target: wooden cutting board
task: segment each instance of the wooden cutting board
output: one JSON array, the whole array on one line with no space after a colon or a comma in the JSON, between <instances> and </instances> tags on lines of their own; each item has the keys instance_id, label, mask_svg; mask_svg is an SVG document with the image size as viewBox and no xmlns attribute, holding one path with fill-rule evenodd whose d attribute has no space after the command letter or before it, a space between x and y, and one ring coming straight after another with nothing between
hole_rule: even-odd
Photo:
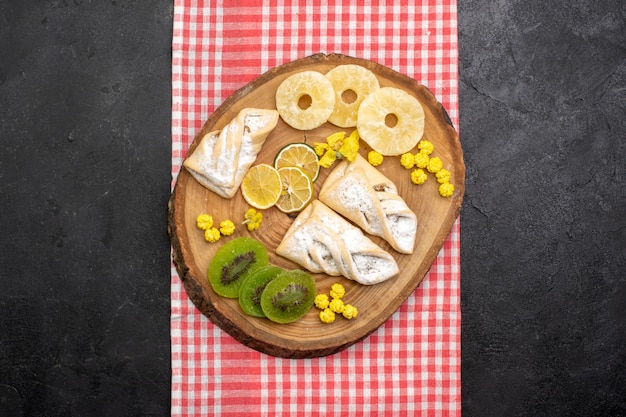
<instances>
[{"instance_id":1,"label":"wooden cutting board","mask_svg":"<svg viewBox=\"0 0 626 417\"><path fill-rule=\"evenodd\" d=\"M215 252L224 243L239 236L249 236L264 242L270 255L270 263L288 269L299 268L296 264L276 255L275 250L294 218L274 208L263 211L264 219L259 229L253 232L240 225L248 206L239 192L231 200L223 199L200 185L185 169L181 170L170 199L168 231L172 242L173 260L188 295L196 307L213 322L242 343L254 349L275 356L294 358L325 356L342 350L366 337L386 321L418 286L428 271L447 237L460 211L464 192L465 168L459 138L445 110L428 89L415 80L374 62L336 54L330 55L318 54L274 68L234 93L212 114L190 146L188 156L192 153L205 134L222 128L234 118L241 109L249 107L275 109L275 93L278 86L289 75L305 70L313 70L325 73L337 65L354 64L366 67L378 77L381 86L391 86L403 89L418 99L425 110L425 138L435 145L434 155L442 159L444 167L450 171L455 190L453 197L443 198L438 193L436 179L430 174L425 184L418 186L410 182L410 171L400 166L399 157L387 157L378 169L397 184L399 193L417 215L418 225L415 252L410 255L399 254L378 237L371 239L395 257L401 273L389 281L371 286L364 286L341 277L331 277L324 274L314 274L318 292L328 293L331 285L337 281L346 287L345 301L359 308L359 316L351 321L339 316L333 324L324 324L318 318L319 309L314 308L303 318L291 324L276 324L266 319L247 316L240 308L236 299L226 299L214 293L207 279L207 268ZM278 125L268 137L255 163L273 163L274 156L285 144L304 141L310 144L324 141L329 134L339 131L351 132L353 128L339 128L328 123L314 130L305 132L296 130L279 120ZM217 222L228 218L238 224L235 234L213 243L204 242L202 230L197 229L195 219L201 213L210 213ZM314 187L318 193L330 169L323 169ZM361 141L361 154L365 156L370 149Z\"/></svg>"}]
</instances>

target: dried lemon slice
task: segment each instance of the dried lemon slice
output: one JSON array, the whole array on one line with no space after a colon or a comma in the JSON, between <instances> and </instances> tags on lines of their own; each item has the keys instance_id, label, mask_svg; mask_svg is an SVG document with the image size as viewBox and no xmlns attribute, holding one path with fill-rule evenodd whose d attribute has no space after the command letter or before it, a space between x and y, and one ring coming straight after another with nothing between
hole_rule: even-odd
<instances>
[{"instance_id":1,"label":"dried lemon slice","mask_svg":"<svg viewBox=\"0 0 626 417\"><path fill-rule=\"evenodd\" d=\"M283 193L276 203L276 207L286 213L298 212L305 208L313 199L314 191L313 184L310 177L299 168L295 167L283 167L278 170L283 187Z\"/></svg>"},{"instance_id":2,"label":"dried lemon slice","mask_svg":"<svg viewBox=\"0 0 626 417\"><path fill-rule=\"evenodd\" d=\"M334 108L335 98L333 87L330 81L322 74L316 71L303 71L287 77L279 86L276 93L276 107L282 119L293 128L301 130L310 130L318 127L327 121Z\"/></svg>"},{"instance_id":3,"label":"dried lemon slice","mask_svg":"<svg viewBox=\"0 0 626 417\"><path fill-rule=\"evenodd\" d=\"M267 164L260 164L250 168L244 177L241 186L242 196L250 205L258 209L266 209L275 205L281 195L283 188L280 175L275 168Z\"/></svg>"},{"instance_id":4,"label":"dried lemon slice","mask_svg":"<svg viewBox=\"0 0 626 417\"><path fill-rule=\"evenodd\" d=\"M274 166L277 170L283 167L297 167L304 171L311 179L314 183L320 173L319 159L313 147L304 143L293 143L287 145L280 150L276 156L274 162Z\"/></svg>"},{"instance_id":5,"label":"dried lemon slice","mask_svg":"<svg viewBox=\"0 0 626 417\"><path fill-rule=\"evenodd\" d=\"M424 111L418 100L403 90L393 87L383 87L369 94L363 101L358 111L357 129L361 138L376 151L385 156L399 155L410 151L421 139L424 131Z\"/></svg>"},{"instance_id":6,"label":"dried lemon slice","mask_svg":"<svg viewBox=\"0 0 626 417\"><path fill-rule=\"evenodd\" d=\"M356 126L357 122L358 109L364 99L372 92L379 88L379 82L375 74L366 68L359 65L349 64L344 65L340 65L332 69L325 74L332 84L335 92L335 103L333 113L329 116L328 121L333 124L340 127L352 127Z\"/></svg>"}]
</instances>

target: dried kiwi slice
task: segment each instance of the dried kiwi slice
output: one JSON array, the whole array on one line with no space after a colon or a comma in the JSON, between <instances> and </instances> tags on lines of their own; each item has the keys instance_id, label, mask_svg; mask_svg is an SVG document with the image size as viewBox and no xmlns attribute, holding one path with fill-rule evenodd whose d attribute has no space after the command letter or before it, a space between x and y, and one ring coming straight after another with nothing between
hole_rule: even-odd
<instances>
[{"instance_id":1,"label":"dried kiwi slice","mask_svg":"<svg viewBox=\"0 0 626 417\"><path fill-rule=\"evenodd\" d=\"M313 305L316 292L316 285L313 277L309 274L301 270L291 270L282 272L267 284L261 296L261 307L267 318L277 323L289 323L297 320L304 316Z\"/></svg>"},{"instance_id":2,"label":"dried kiwi slice","mask_svg":"<svg viewBox=\"0 0 626 417\"><path fill-rule=\"evenodd\" d=\"M260 305L261 295L267 284L279 274L285 271L281 268L273 265L268 265L257 269L246 278L241 284L239 291L239 303L243 311L247 314L256 317L266 317Z\"/></svg>"},{"instance_id":3,"label":"dried kiwi slice","mask_svg":"<svg viewBox=\"0 0 626 417\"><path fill-rule=\"evenodd\" d=\"M210 263L208 270L208 279L214 291L220 295L229 298L237 298L239 294L239 289L242 282L255 270L268 264L268 255L266 247L260 241L247 237L240 237L226 243L218 249Z\"/></svg>"}]
</instances>

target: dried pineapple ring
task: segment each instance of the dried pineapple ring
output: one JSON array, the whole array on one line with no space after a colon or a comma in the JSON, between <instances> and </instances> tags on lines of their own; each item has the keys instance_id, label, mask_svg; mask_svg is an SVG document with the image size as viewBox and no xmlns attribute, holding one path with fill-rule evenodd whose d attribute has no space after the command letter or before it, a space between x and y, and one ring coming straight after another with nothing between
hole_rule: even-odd
<instances>
[{"instance_id":1,"label":"dried pineapple ring","mask_svg":"<svg viewBox=\"0 0 626 417\"><path fill-rule=\"evenodd\" d=\"M303 71L287 77L279 86L276 93L276 104L278 112L284 121L293 128L301 130L310 130L318 127L327 121L334 108L335 100L334 90L330 81L322 74L316 71Z\"/></svg>"},{"instance_id":2,"label":"dried pineapple ring","mask_svg":"<svg viewBox=\"0 0 626 417\"><path fill-rule=\"evenodd\" d=\"M327 121L339 127L354 127L357 123L357 115L358 109L364 99L372 92L379 88L379 83L374 73L362 66L351 64L346 64L335 67L326 73L326 77L331 81L335 92L335 103L333 112Z\"/></svg>"},{"instance_id":3,"label":"dried pineapple ring","mask_svg":"<svg viewBox=\"0 0 626 417\"><path fill-rule=\"evenodd\" d=\"M358 110L357 129L361 138L376 151L385 156L394 156L409 152L419 141L423 135L424 129L424 110L418 100L403 90L393 87L382 87L366 97Z\"/></svg>"}]
</instances>

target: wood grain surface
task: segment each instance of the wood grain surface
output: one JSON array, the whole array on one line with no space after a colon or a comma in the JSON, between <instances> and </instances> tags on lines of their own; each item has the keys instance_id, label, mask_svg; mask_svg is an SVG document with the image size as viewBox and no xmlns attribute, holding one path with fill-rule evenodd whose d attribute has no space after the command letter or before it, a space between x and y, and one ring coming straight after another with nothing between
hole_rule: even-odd
<instances>
[{"instance_id":1,"label":"wood grain surface","mask_svg":"<svg viewBox=\"0 0 626 417\"><path fill-rule=\"evenodd\" d=\"M231 199L224 199L198 184L185 169L181 170L169 202L169 220L168 229L172 243L174 263L190 298L197 308L212 321L245 345L270 355L293 358L316 357L335 353L363 339L385 322L417 287L427 273L448 235L460 211L465 187L465 166L458 136L444 108L427 88L416 81L377 63L347 56L318 54L286 64L269 71L234 93L209 118L190 146L188 154L192 153L200 140L206 133L223 128L241 109L249 107L275 109L275 92L279 84L290 75L303 70L314 70L324 73L338 65L355 64L369 68L378 78L381 86L393 86L403 89L418 99L425 110L425 137L435 145L434 155L442 159L444 167L450 171L455 190L453 197L443 198L437 192L438 183L431 174L424 185L416 186L410 182L410 171L400 166L399 157L387 157L378 169L397 184L399 193L417 215L418 225L415 252L410 255L400 254L379 238L370 238L393 255L399 266L400 274L388 281L371 286L364 286L341 277L330 277L324 274L315 274L318 292L328 292L331 284L340 281L346 288L345 300L359 308L359 316L352 320L340 318L330 325L321 323L315 308L299 321L289 324L276 324L268 320L247 316L240 308L236 299L226 299L214 293L207 279L207 269L214 253L226 241L241 236L250 236L263 242L268 249L271 263L290 270L299 266L275 254L275 249L294 218L274 208L263 211L264 219L260 228L252 233L239 224L234 235L222 238L216 243L207 243L195 223L197 214L210 213L217 222L228 219L240 224L248 207L239 192ZM308 132L295 130L281 120L268 138L255 163L273 163L274 156L285 144L302 141L312 144L337 131L352 132L352 128L340 128L328 123ZM323 168L315 185L317 194L330 170ZM361 154L365 156L370 149L361 141Z\"/></svg>"}]
</instances>

